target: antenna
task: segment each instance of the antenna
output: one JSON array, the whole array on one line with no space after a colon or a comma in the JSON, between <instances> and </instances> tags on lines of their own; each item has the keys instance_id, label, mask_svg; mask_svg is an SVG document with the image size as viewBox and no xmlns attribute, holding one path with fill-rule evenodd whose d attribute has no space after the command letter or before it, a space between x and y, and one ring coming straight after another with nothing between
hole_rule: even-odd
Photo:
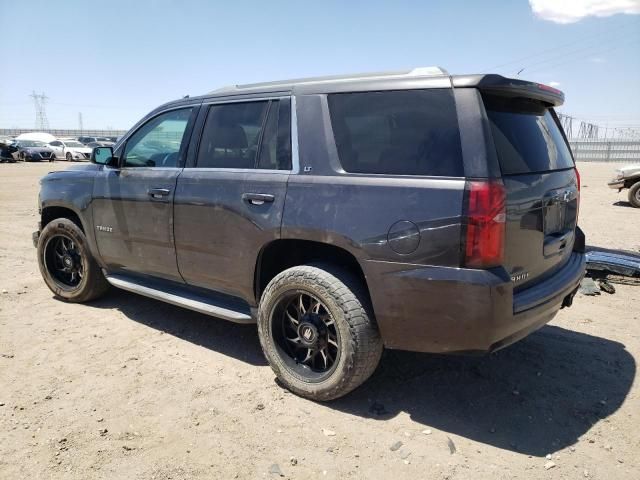
<instances>
[{"instance_id":1,"label":"antenna","mask_svg":"<svg viewBox=\"0 0 640 480\"><path fill-rule=\"evenodd\" d=\"M34 90L30 96L33 99L36 112L35 125L35 130L49 130L49 125L48 120L46 114L46 110L45 106L48 98L44 93L36 94Z\"/></svg>"}]
</instances>

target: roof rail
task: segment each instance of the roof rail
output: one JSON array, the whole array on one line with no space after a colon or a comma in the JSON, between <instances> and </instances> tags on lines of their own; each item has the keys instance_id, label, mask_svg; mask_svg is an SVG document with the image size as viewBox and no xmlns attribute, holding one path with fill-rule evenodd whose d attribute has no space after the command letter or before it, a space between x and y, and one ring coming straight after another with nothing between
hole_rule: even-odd
<instances>
[{"instance_id":1,"label":"roof rail","mask_svg":"<svg viewBox=\"0 0 640 480\"><path fill-rule=\"evenodd\" d=\"M428 67L419 67L409 70L378 72L365 73L302 78L247 84L233 85L225 86L208 93L213 94L228 92L236 92L242 90L248 89L284 86L290 86L300 84L345 81L354 81L362 79L367 79L397 77L434 76L445 76L450 75L444 68L436 66L430 66Z\"/></svg>"}]
</instances>

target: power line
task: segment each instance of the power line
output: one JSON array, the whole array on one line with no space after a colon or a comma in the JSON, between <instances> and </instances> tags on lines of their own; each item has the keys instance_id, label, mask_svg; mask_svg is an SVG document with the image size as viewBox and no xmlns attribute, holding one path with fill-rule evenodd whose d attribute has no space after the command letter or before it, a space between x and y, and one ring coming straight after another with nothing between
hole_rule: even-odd
<instances>
[{"instance_id":1,"label":"power line","mask_svg":"<svg viewBox=\"0 0 640 480\"><path fill-rule=\"evenodd\" d=\"M521 62L551 52L557 52L562 49L578 44L591 41L592 40L606 35L610 36L612 31L614 36L623 33L628 33L624 31L630 27L637 27L636 23L632 21L621 26L608 29L595 34L586 35L567 43L559 45L536 52L529 55L505 62L483 70L485 72Z\"/></svg>"},{"instance_id":2,"label":"power line","mask_svg":"<svg viewBox=\"0 0 640 480\"><path fill-rule=\"evenodd\" d=\"M561 57L554 59L556 62L549 65L537 65L539 67L528 70L527 73L538 72L542 70L551 69L573 63L577 61L582 60L595 54L602 54L610 52L618 49L623 46L636 44L640 39L639 38L629 42L625 44L620 44L607 48L603 50L594 50L589 52L582 55L575 56L572 58L559 62L557 62Z\"/></svg>"}]
</instances>

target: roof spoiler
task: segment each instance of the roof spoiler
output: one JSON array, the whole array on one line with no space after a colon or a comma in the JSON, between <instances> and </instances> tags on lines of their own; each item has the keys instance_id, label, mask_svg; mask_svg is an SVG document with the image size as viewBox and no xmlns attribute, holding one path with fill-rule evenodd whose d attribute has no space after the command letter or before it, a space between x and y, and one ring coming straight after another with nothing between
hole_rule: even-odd
<instances>
[{"instance_id":1,"label":"roof spoiler","mask_svg":"<svg viewBox=\"0 0 640 480\"><path fill-rule=\"evenodd\" d=\"M492 74L484 75L471 75L455 76L452 78L453 86L457 88L471 87L480 89L482 91L504 96L523 97L530 98L541 101L555 107L561 106L564 102L564 93L557 89L547 85L517 79L507 78L500 75Z\"/></svg>"}]
</instances>

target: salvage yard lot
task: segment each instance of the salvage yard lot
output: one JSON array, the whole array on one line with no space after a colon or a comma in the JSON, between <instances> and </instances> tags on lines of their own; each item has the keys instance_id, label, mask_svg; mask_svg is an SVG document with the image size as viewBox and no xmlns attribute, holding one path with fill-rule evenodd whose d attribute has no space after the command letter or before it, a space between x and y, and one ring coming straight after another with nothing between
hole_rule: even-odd
<instances>
[{"instance_id":1,"label":"salvage yard lot","mask_svg":"<svg viewBox=\"0 0 640 480\"><path fill-rule=\"evenodd\" d=\"M617 285L615 295L577 296L572 308L561 311L551 324L509 348L487 357L451 357L387 351L377 372L363 387L339 401L321 405L299 398L278 387L262 355L255 327L236 325L118 290L89 305L66 304L55 299L40 278L30 237L37 222L36 202L39 178L49 170L68 168L67 163L33 164L0 164L0 292L0 478L98 479L279 478L278 472L289 478L607 478L640 479L640 404L637 365L640 355L640 286ZM615 164L581 164L582 198L579 221L590 245L640 251L640 210L626 205L626 191L619 194L606 188Z\"/></svg>"}]
</instances>

